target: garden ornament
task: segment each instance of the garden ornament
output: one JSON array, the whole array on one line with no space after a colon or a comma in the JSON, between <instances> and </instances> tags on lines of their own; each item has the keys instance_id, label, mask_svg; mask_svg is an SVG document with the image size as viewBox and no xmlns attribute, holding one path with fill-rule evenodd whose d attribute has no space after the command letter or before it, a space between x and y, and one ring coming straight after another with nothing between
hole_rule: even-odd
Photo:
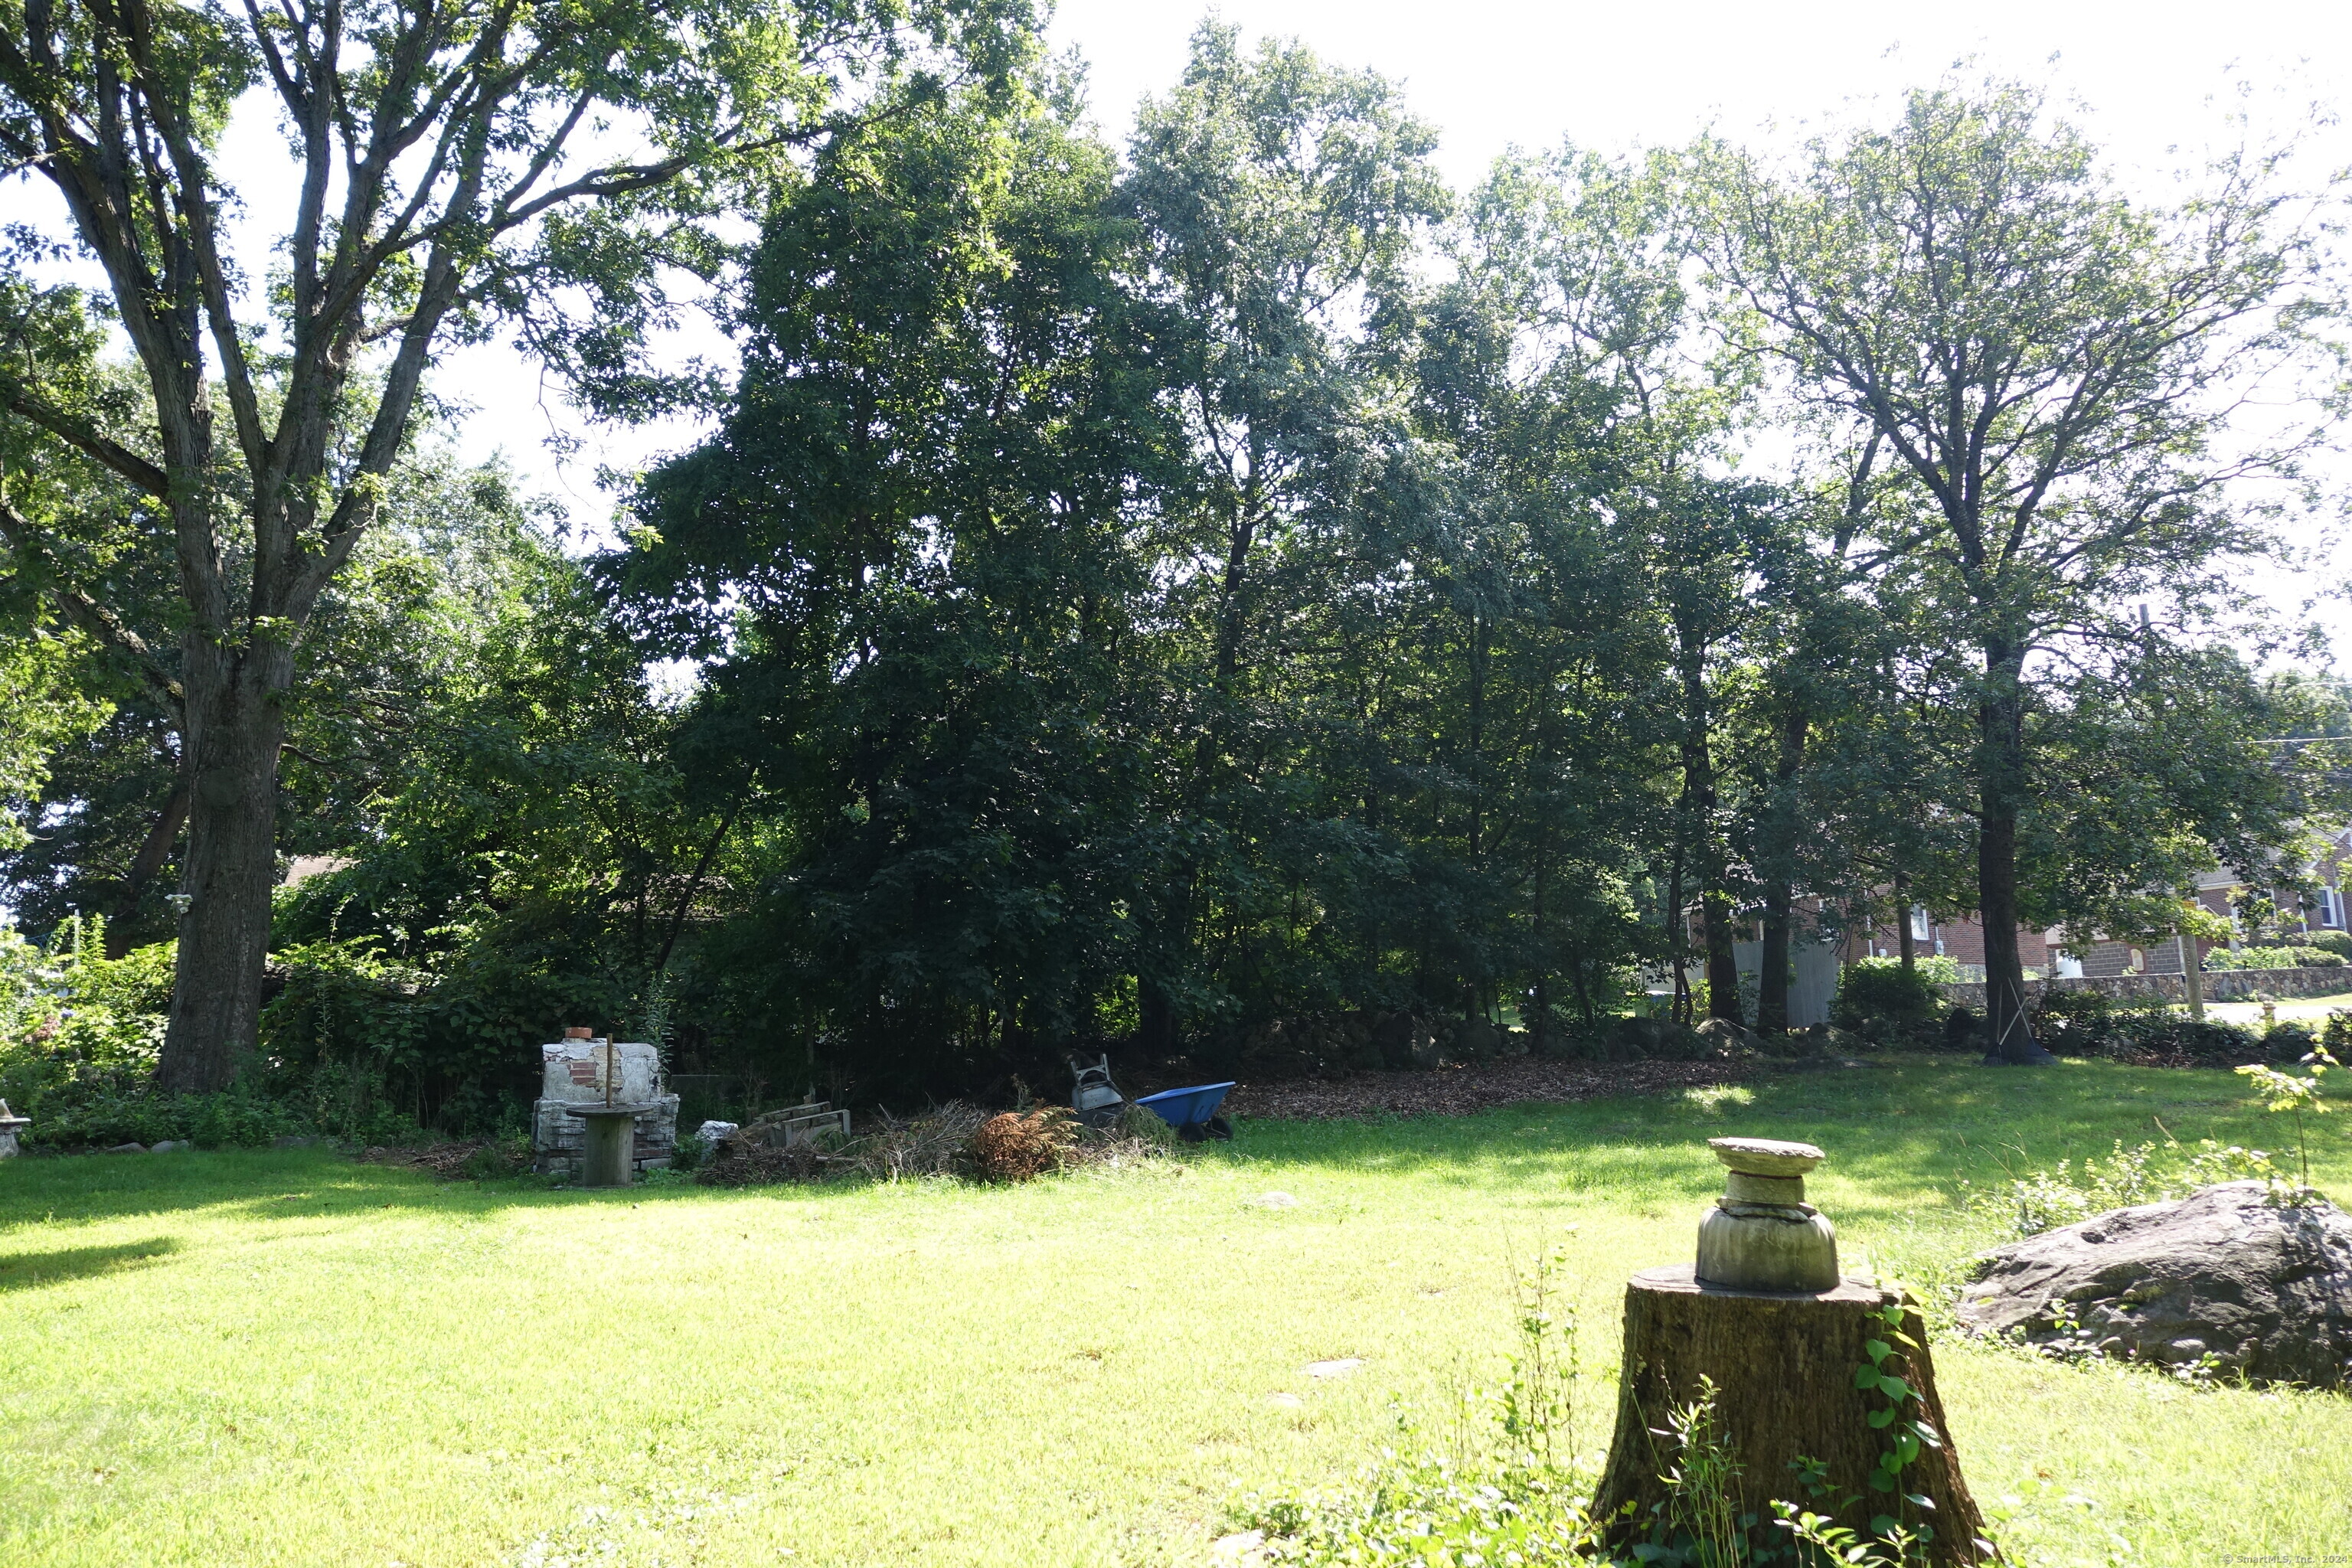
<instances>
[{"instance_id":1,"label":"garden ornament","mask_svg":"<svg viewBox=\"0 0 2352 1568\"><path fill-rule=\"evenodd\" d=\"M1804 1197L1803 1174L1826 1157L1821 1149L1807 1143L1759 1139L1715 1138L1709 1145L1727 1169L1725 1193L1701 1219L1695 1276L1701 1282L1743 1289L1816 1292L1836 1289L1840 1279L1833 1227Z\"/></svg>"},{"instance_id":2,"label":"garden ornament","mask_svg":"<svg viewBox=\"0 0 2352 1568\"><path fill-rule=\"evenodd\" d=\"M20 1153L16 1134L30 1124L30 1119L12 1113L5 1100L0 1098L0 1158L15 1157Z\"/></svg>"}]
</instances>

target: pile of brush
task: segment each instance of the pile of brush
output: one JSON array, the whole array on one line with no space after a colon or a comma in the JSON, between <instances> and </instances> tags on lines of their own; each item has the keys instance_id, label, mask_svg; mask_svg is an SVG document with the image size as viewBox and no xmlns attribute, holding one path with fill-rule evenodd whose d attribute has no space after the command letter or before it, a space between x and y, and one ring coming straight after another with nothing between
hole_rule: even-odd
<instances>
[{"instance_id":1,"label":"pile of brush","mask_svg":"<svg viewBox=\"0 0 2352 1568\"><path fill-rule=\"evenodd\" d=\"M1088 1166L1114 1168L1159 1156L1174 1145L1173 1132L1157 1116L1130 1105L1114 1123L1100 1130L1085 1128L1065 1107L1044 1107L992 1114L959 1102L904 1119L879 1111L871 1131L851 1138L820 1137L778 1148L735 1137L722 1142L696 1179L704 1184L737 1186L843 1178L890 1182L917 1177L961 1177L992 1182L1023 1182L1050 1171Z\"/></svg>"}]
</instances>

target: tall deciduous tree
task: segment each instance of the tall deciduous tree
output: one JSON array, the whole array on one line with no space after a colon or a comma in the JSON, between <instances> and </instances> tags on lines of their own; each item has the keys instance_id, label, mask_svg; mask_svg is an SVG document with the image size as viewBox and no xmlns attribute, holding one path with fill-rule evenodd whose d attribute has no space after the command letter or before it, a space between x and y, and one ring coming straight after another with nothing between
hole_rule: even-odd
<instances>
[{"instance_id":1,"label":"tall deciduous tree","mask_svg":"<svg viewBox=\"0 0 2352 1568\"><path fill-rule=\"evenodd\" d=\"M1210 804L1221 792L1230 805L1246 796L1248 767L1234 774L1267 623L1265 587L1296 528L1324 492L1317 482L1356 403L1346 348L1371 287L1408 261L1418 232L1444 211L1448 195L1428 161L1435 135L1404 110L1393 86L1372 73L1338 70L1296 42L1243 50L1236 27L1211 22L1196 32L1185 75L1170 95L1142 104L1123 193L1148 232L1146 292L1192 328L1169 376L1196 457L1192 504L1179 510L1182 576L1201 590L1188 611L1206 629L1206 698L1194 721L1193 757L1176 814L1185 834L1204 843L1249 836ZM1190 985L1195 925L1208 913L1199 855L1157 907L1138 912L1148 931L1139 981L1146 1035L1163 1046L1172 1040L1176 995Z\"/></svg>"},{"instance_id":2,"label":"tall deciduous tree","mask_svg":"<svg viewBox=\"0 0 2352 1568\"><path fill-rule=\"evenodd\" d=\"M1953 632L1976 648L1977 903L1984 926L1992 1060L2046 1061L2026 1018L2018 938L2020 821L2027 808L2030 689L2048 672L2042 656L2119 594L2200 591L2215 559L2245 543L2260 481L2291 479L2318 433L2298 421L2283 430L2237 420L2255 397L2286 402L2311 390L2298 373L2329 360L2318 334L2341 313L2313 204L2284 187L2277 158L2226 157L2205 193L2168 210L2137 205L2117 192L2090 147L2028 87L1999 84L1915 91L1892 127L1814 142L1798 169L1780 174L1738 150L1708 142L1695 153L1717 270L1751 313L1759 342L1790 366L1796 387L1871 430L1930 499L1925 525L1901 542L1935 567Z\"/></svg>"},{"instance_id":3,"label":"tall deciduous tree","mask_svg":"<svg viewBox=\"0 0 2352 1568\"><path fill-rule=\"evenodd\" d=\"M733 410L713 439L648 477L630 548L602 563L620 602L662 649L708 658L692 732L712 736L691 776L749 762L773 784L751 826L769 835L775 868L741 940L768 1019L809 1041L807 1067L874 1092L973 1091L1077 1034L1097 1032L1108 984L1130 963L1128 910L1165 882L1169 860L1154 841L1148 791L1163 768L1163 637L1151 624L1150 565L1138 548L1175 451L1152 362L1170 325L1125 287L1138 230L1114 205L1115 154L1079 127L1067 85L1035 78L1002 98L961 94L827 153L772 209L739 318L745 368Z\"/></svg>"},{"instance_id":4,"label":"tall deciduous tree","mask_svg":"<svg viewBox=\"0 0 2352 1568\"><path fill-rule=\"evenodd\" d=\"M995 74L1027 45L1026 0L814 0L809 4L378 0L173 6L147 0L13 0L0 14L0 157L60 195L146 383L144 429L111 430L81 397L88 357L13 359L0 374L4 416L104 466L152 506L152 551L172 553L186 613L176 674L117 636L173 692L191 791L177 977L159 1081L176 1089L217 1088L255 1036L268 919L284 698L316 605L377 516L436 350L509 312L556 358L642 403L645 384L622 374L633 336L664 308L659 262L708 263L714 250L693 223L746 166L766 174L793 150L824 142L876 100L850 89L919 58ZM232 109L256 87L281 116L295 164L291 227L250 256L236 255L229 218L238 196L215 152ZM11 540L37 548L42 519L11 502L0 513ZM585 328L566 324L552 304L583 292L598 302ZM98 585L68 583L64 591L105 611Z\"/></svg>"}]
</instances>

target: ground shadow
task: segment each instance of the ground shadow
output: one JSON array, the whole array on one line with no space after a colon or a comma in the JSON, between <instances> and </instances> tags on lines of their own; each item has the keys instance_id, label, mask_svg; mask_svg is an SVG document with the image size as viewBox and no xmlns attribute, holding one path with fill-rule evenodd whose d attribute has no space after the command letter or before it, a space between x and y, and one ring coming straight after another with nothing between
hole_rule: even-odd
<instances>
[{"instance_id":1,"label":"ground shadow","mask_svg":"<svg viewBox=\"0 0 2352 1568\"><path fill-rule=\"evenodd\" d=\"M175 1239L159 1237L133 1242L41 1252L0 1255L0 1291L31 1289L144 1267L181 1249Z\"/></svg>"},{"instance_id":2,"label":"ground shadow","mask_svg":"<svg viewBox=\"0 0 2352 1568\"><path fill-rule=\"evenodd\" d=\"M104 1154L41 1156L0 1163L0 1235L16 1226L51 1222L91 1223L215 1210L229 1214L292 1219L368 1211L486 1212L510 1207L612 1202L651 1203L708 1194L712 1190L681 1183L593 1192L553 1185L540 1176L449 1181L420 1168L358 1161L329 1147L297 1150L221 1150L158 1154Z\"/></svg>"}]
</instances>

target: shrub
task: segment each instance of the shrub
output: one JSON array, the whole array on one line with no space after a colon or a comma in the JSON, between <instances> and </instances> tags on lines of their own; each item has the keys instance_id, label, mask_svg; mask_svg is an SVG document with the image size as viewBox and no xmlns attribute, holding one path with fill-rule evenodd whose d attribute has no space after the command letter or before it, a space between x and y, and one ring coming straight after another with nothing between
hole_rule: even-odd
<instances>
[{"instance_id":1,"label":"shrub","mask_svg":"<svg viewBox=\"0 0 2352 1568\"><path fill-rule=\"evenodd\" d=\"M2336 954L2352 963L2352 932L2336 931L2313 932L2305 938L2305 945Z\"/></svg>"},{"instance_id":2,"label":"shrub","mask_svg":"<svg viewBox=\"0 0 2352 1568\"><path fill-rule=\"evenodd\" d=\"M968 1148L975 1172L986 1181L1024 1182L1049 1170L1060 1168L1076 1141L1076 1125L1071 1112L1056 1106L1026 1112L1007 1111L988 1119L971 1135Z\"/></svg>"},{"instance_id":3,"label":"shrub","mask_svg":"<svg viewBox=\"0 0 2352 1568\"><path fill-rule=\"evenodd\" d=\"M2121 1058L2155 1058L2161 1063L2207 1067L2231 1067L2265 1059L2271 1053L2266 1041L2252 1030L2230 1024L2194 1020L2167 1012L2116 1013L2107 1026L2101 1054Z\"/></svg>"},{"instance_id":4,"label":"shrub","mask_svg":"<svg viewBox=\"0 0 2352 1568\"><path fill-rule=\"evenodd\" d=\"M126 1092L108 1089L84 1096L68 1091L46 1094L19 1110L35 1118L29 1134L46 1146L65 1148L110 1147L128 1142L152 1143L168 1139L192 1142L200 1147L263 1147L278 1137L308 1133L310 1125L292 1108L244 1086L211 1095L162 1096L136 1089Z\"/></svg>"},{"instance_id":5,"label":"shrub","mask_svg":"<svg viewBox=\"0 0 2352 1568\"><path fill-rule=\"evenodd\" d=\"M2320 1037L2320 1043L2340 1061L2352 1058L2352 1010L2339 1008L2331 1011L2323 1026Z\"/></svg>"},{"instance_id":6,"label":"shrub","mask_svg":"<svg viewBox=\"0 0 2352 1568\"><path fill-rule=\"evenodd\" d=\"M1943 1004L1942 994L1924 965L1907 973L1898 960L1865 959L1847 963L1842 972L1832 1014L1836 1022L1848 1028L1861 1028L1875 1019L1896 1026L1919 1024L1934 1017Z\"/></svg>"},{"instance_id":7,"label":"shrub","mask_svg":"<svg viewBox=\"0 0 2352 1568\"><path fill-rule=\"evenodd\" d=\"M507 1135L485 1141L464 1158L454 1173L465 1179L480 1180L519 1175L531 1171L534 1156L530 1134L522 1133Z\"/></svg>"},{"instance_id":8,"label":"shrub","mask_svg":"<svg viewBox=\"0 0 2352 1568\"><path fill-rule=\"evenodd\" d=\"M2205 957L2204 966L2215 971L2303 968L2333 968L2347 966L2347 958L2341 952L2315 945L2284 945L2279 946L2248 947L2235 952L2218 949Z\"/></svg>"},{"instance_id":9,"label":"shrub","mask_svg":"<svg viewBox=\"0 0 2352 1568\"><path fill-rule=\"evenodd\" d=\"M2117 1139L2108 1159L2084 1158L2078 1168L2063 1159L2054 1170L2039 1170L1994 1188L1977 1188L1963 1181L1963 1198L1969 1208L1994 1218L2021 1238L2071 1225L2102 1213L2186 1196L2208 1185L2252 1178L2276 1184L2280 1175L2266 1152L2205 1140L2192 1154L2174 1141L2160 1145L2149 1141L2130 1151Z\"/></svg>"},{"instance_id":10,"label":"shrub","mask_svg":"<svg viewBox=\"0 0 2352 1568\"><path fill-rule=\"evenodd\" d=\"M33 1121L26 1141L56 1148L182 1140L206 1146L258 1144L307 1128L301 1116L268 1100L250 1080L222 1095L162 1097L147 1089L163 1037L174 953L170 942L139 949L119 960L104 959L102 921L70 921L43 950L11 929L0 929L0 1098Z\"/></svg>"}]
</instances>

